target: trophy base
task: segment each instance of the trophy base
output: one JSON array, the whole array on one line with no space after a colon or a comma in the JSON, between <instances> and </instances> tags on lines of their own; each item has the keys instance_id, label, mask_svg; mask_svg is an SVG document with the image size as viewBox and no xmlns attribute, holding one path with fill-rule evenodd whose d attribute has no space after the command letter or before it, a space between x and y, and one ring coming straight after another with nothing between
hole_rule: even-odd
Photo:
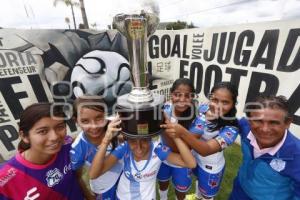
<instances>
[{"instance_id":1,"label":"trophy base","mask_svg":"<svg viewBox=\"0 0 300 200\"><path fill-rule=\"evenodd\" d=\"M122 122L121 126L122 128L122 132L126 137L133 138L149 138L158 135L163 131L160 127L164 120L163 115L163 105L165 100L163 95L153 94L153 102L134 103L128 100L128 93L119 97L117 101L117 110L121 118Z\"/></svg>"}]
</instances>

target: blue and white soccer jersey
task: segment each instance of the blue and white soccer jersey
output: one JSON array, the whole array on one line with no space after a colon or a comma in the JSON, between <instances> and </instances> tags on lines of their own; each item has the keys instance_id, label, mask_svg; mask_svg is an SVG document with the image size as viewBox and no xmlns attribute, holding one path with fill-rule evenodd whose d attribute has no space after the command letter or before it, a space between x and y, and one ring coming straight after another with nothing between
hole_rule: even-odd
<instances>
[{"instance_id":1,"label":"blue and white soccer jersey","mask_svg":"<svg viewBox=\"0 0 300 200\"><path fill-rule=\"evenodd\" d=\"M225 159L222 151L213 154L208 156L202 156L193 150L193 153L197 162L197 168L193 170L193 171L198 178L198 185L200 192L204 195L208 197L212 197L216 195L219 189L222 179L225 166ZM229 146L229 145L233 144L238 134L238 130L236 127L226 126L219 130L211 131L209 129L215 125L206 120L205 115L209 108L207 104L199 105L199 114L194 120L191 125L190 132L201 135L200 141L201 140L207 141L211 139L215 139L221 146L222 150Z\"/></svg>"},{"instance_id":2,"label":"blue and white soccer jersey","mask_svg":"<svg viewBox=\"0 0 300 200\"><path fill-rule=\"evenodd\" d=\"M103 199L108 199L112 200L115 199L115 193L116 185L122 171L123 166L120 160L114 167L99 177L95 179L90 180L90 186L92 191L97 194ZM85 136L84 132L81 132L72 144L72 148L70 152L71 161L73 170L76 170L80 168L84 165L90 167L90 166L95 155L98 150L98 147L88 141L88 140ZM110 145L107 149L106 155L111 154L112 148Z\"/></svg>"},{"instance_id":3,"label":"blue and white soccer jersey","mask_svg":"<svg viewBox=\"0 0 300 200\"><path fill-rule=\"evenodd\" d=\"M170 180L170 178L172 178L172 182L175 189L180 192L187 192L190 188L191 187L192 181L191 175L192 173L191 169L184 167L177 166L172 164L167 161L164 161L161 166L158 174L157 179L162 182ZM169 117L171 122L176 124L178 120L173 116L173 107L172 103L168 102L164 104L164 111L168 116ZM161 139L163 144L165 144L163 140L164 139Z\"/></svg>"},{"instance_id":4,"label":"blue and white soccer jersey","mask_svg":"<svg viewBox=\"0 0 300 200\"><path fill-rule=\"evenodd\" d=\"M121 200L156 200L156 177L160 166L163 160L167 159L170 152L170 148L161 144L157 142L151 142L151 148L150 152L149 159L145 160L137 161L139 162L134 161L132 153L129 146L127 142L125 142L117 147L111 154L119 159L123 159L124 163L124 167L122 175L121 175L117 189L117 198Z\"/></svg>"}]
</instances>

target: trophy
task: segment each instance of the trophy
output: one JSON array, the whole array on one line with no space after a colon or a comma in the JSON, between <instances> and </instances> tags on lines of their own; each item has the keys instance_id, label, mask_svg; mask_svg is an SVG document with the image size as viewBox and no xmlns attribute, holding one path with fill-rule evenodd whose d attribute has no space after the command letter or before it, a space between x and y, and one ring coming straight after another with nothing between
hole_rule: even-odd
<instances>
[{"instance_id":1,"label":"trophy","mask_svg":"<svg viewBox=\"0 0 300 200\"><path fill-rule=\"evenodd\" d=\"M131 77L133 84L131 92L117 98L117 110L122 120L122 133L126 136L132 138L145 138L155 136L161 132L160 124L163 122L162 107L165 100L164 96L152 93L149 88L149 82L147 66L147 37L152 34L153 34L159 22L159 17L155 14L141 10L140 13L134 14L119 14L115 16L113 22L116 27L127 39L129 57L129 61L131 68Z\"/></svg>"}]
</instances>

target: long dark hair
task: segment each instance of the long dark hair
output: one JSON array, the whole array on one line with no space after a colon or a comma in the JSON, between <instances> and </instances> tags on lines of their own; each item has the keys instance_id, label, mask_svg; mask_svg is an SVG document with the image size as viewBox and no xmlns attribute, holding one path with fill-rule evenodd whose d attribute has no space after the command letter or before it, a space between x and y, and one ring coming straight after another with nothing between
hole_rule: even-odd
<instances>
[{"instance_id":1,"label":"long dark hair","mask_svg":"<svg viewBox=\"0 0 300 200\"><path fill-rule=\"evenodd\" d=\"M73 104L73 117L76 118L77 118L79 110L78 109L82 108L86 108L97 111L98 112L102 112L105 114L106 111L108 110L107 105L104 100L101 96L91 95L85 95L81 96L76 99L75 100ZM117 146L118 142L116 137L114 137L111 142L113 150ZM107 124L103 127L105 132L107 129L108 124Z\"/></svg>"},{"instance_id":2,"label":"long dark hair","mask_svg":"<svg viewBox=\"0 0 300 200\"><path fill-rule=\"evenodd\" d=\"M65 115L63 111L63 106L50 103L34 103L26 108L21 114L20 116L19 129L19 133L23 132L22 133L23 137L27 137L29 136L29 132L36 123L40 120L45 117L65 117ZM24 151L30 148L30 144L25 142L21 139L18 145L18 150L20 151Z\"/></svg>"},{"instance_id":3,"label":"long dark hair","mask_svg":"<svg viewBox=\"0 0 300 200\"><path fill-rule=\"evenodd\" d=\"M229 82L219 82L215 84L211 90L210 96L216 91L219 89L227 89L230 93L232 98L233 104L233 106L228 113L227 113L223 116L222 116L217 119L211 121L216 124L216 127L212 128L212 131L218 130L223 127L226 126L233 126L238 127L238 122L236 118L237 109L236 108L238 94L238 90L237 86Z\"/></svg>"},{"instance_id":4,"label":"long dark hair","mask_svg":"<svg viewBox=\"0 0 300 200\"><path fill-rule=\"evenodd\" d=\"M196 105L194 101L192 101L192 106L190 107L182 113L178 120L178 123L184 127L188 129L190 125L196 116ZM190 88L191 92L191 93L195 94L195 88L192 81L190 79L184 78L180 78L174 81L176 82L173 83L171 88L170 91L172 93L181 85L186 85Z\"/></svg>"}]
</instances>

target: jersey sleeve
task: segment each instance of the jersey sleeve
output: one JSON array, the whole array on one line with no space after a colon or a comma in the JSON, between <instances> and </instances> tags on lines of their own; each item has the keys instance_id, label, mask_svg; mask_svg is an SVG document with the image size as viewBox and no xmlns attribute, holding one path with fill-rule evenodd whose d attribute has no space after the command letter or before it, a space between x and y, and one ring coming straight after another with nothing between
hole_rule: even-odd
<instances>
[{"instance_id":1,"label":"jersey sleeve","mask_svg":"<svg viewBox=\"0 0 300 200\"><path fill-rule=\"evenodd\" d=\"M166 160L168 156L171 152L171 150L168 146L164 145L163 145L160 143L155 147L154 152L159 158L162 161Z\"/></svg>"},{"instance_id":2,"label":"jersey sleeve","mask_svg":"<svg viewBox=\"0 0 300 200\"><path fill-rule=\"evenodd\" d=\"M9 200L9 198L7 198L1 194L0 195L0 200Z\"/></svg>"},{"instance_id":3,"label":"jersey sleeve","mask_svg":"<svg viewBox=\"0 0 300 200\"><path fill-rule=\"evenodd\" d=\"M239 129L235 127L231 126L226 126L220 130L218 136L215 138L221 147L223 149L224 149L234 143L235 140L239 132Z\"/></svg>"},{"instance_id":4,"label":"jersey sleeve","mask_svg":"<svg viewBox=\"0 0 300 200\"><path fill-rule=\"evenodd\" d=\"M189 131L194 134L198 134L201 135L204 133L205 123L205 114L208 110L209 108L208 104L202 104L198 106L198 111L197 115L191 124L189 128Z\"/></svg>"},{"instance_id":5,"label":"jersey sleeve","mask_svg":"<svg viewBox=\"0 0 300 200\"><path fill-rule=\"evenodd\" d=\"M123 158L125 154L129 147L127 142L125 142L121 144L114 149L111 154L116 157L116 158L120 160L121 159Z\"/></svg>"},{"instance_id":6,"label":"jersey sleeve","mask_svg":"<svg viewBox=\"0 0 300 200\"><path fill-rule=\"evenodd\" d=\"M209 110L209 106L206 102L205 104L200 104L198 107L198 114L204 114Z\"/></svg>"},{"instance_id":7,"label":"jersey sleeve","mask_svg":"<svg viewBox=\"0 0 300 200\"><path fill-rule=\"evenodd\" d=\"M170 102L166 102L163 106L163 110L168 116L169 118L172 114L172 104Z\"/></svg>"},{"instance_id":8,"label":"jersey sleeve","mask_svg":"<svg viewBox=\"0 0 300 200\"><path fill-rule=\"evenodd\" d=\"M8 198L11 192L16 192L6 186L6 184L12 184L8 182L11 178L13 174L14 176L16 173L14 169L5 164L3 164L0 170L0 181L1 185L0 190L0 200L8 200L12 198Z\"/></svg>"},{"instance_id":9,"label":"jersey sleeve","mask_svg":"<svg viewBox=\"0 0 300 200\"><path fill-rule=\"evenodd\" d=\"M189 128L189 132L194 133L192 134L197 134L202 135L204 132L204 127L205 125L203 121L200 116L197 116L193 121L190 126Z\"/></svg>"},{"instance_id":10,"label":"jersey sleeve","mask_svg":"<svg viewBox=\"0 0 300 200\"><path fill-rule=\"evenodd\" d=\"M84 149L80 142L77 143L76 141L72 144L70 152L71 168L74 170L76 170L83 166L85 162L84 157Z\"/></svg>"},{"instance_id":11,"label":"jersey sleeve","mask_svg":"<svg viewBox=\"0 0 300 200\"><path fill-rule=\"evenodd\" d=\"M241 137L242 138L246 138L250 131L250 125L248 120L245 117L241 118L239 121L238 119L239 128L240 132L239 133Z\"/></svg>"}]
</instances>

